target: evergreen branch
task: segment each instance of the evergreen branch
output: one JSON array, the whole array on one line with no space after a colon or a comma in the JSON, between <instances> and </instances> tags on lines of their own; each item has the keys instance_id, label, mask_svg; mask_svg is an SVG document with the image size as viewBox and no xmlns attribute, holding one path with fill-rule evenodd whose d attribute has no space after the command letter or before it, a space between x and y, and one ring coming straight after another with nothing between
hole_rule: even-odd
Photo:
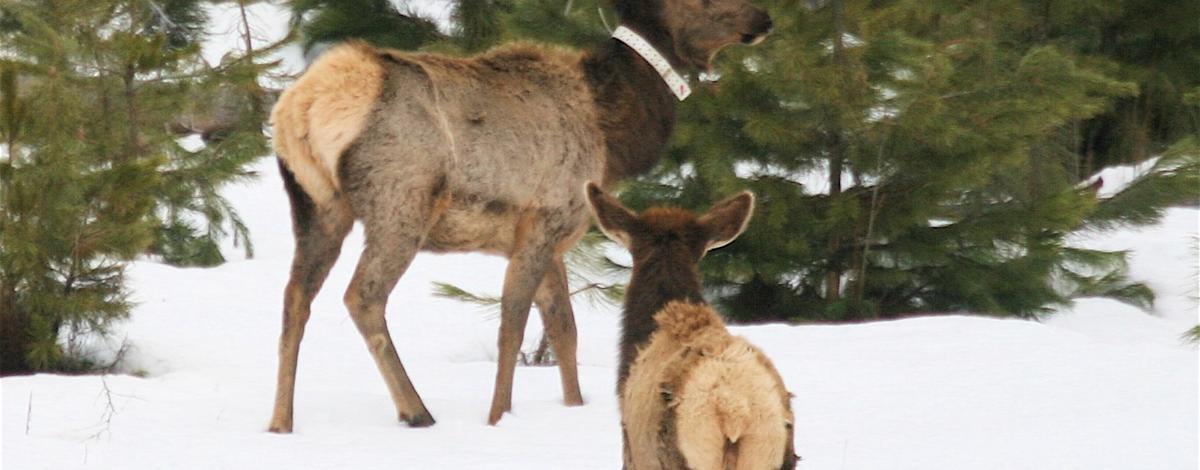
<instances>
[{"instance_id":1,"label":"evergreen branch","mask_svg":"<svg viewBox=\"0 0 1200 470\"><path fill-rule=\"evenodd\" d=\"M566 256L567 274L571 283L579 286L567 293L571 299L582 297L592 304L602 303L612 305L620 303L624 297L625 288L623 284L611 282L601 282L590 279L589 275L604 277L618 276L629 269L613 262L602 252L608 243L607 239L595 232L588 232ZM473 293L452 284L441 282L434 282L434 295L441 297L486 307L490 310L499 306L501 298L491 295Z\"/></svg>"},{"instance_id":2,"label":"evergreen branch","mask_svg":"<svg viewBox=\"0 0 1200 470\"><path fill-rule=\"evenodd\" d=\"M1183 341L1193 344L1200 344L1200 325L1198 325L1185 332L1182 336Z\"/></svg>"},{"instance_id":3,"label":"evergreen branch","mask_svg":"<svg viewBox=\"0 0 1200 470\"><path fill-rule=\"evenodd\" d=\"M619 286L618 284L590 283L570 292L568 296L574 296L578 294L583 293L590 290L605 290L612 289Z\"/></svg>"},{"instance_id":4,"label":"evergreen branch","mask_svg":"<svg viewBox=\"0 0 1200 470\"><path fill-rule=\"evenodd\" d=\"M434 290L433 295L437 297L445 298L473 304L483 307L492 307L500 305L500 298L495 296L473 293L449 283L433 281Z\"/></svg>"}]
</instances>

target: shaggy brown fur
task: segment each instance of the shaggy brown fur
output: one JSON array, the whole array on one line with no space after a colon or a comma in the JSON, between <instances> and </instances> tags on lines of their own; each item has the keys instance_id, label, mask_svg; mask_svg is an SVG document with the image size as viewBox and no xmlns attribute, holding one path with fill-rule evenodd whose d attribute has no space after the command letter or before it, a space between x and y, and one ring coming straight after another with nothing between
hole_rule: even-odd
<instances>
[{"instance_id":1,"label":"shaggy brown fur","mask_svg":"<svg viewBox=\"0 0 1200 470\"><path fill-rule=\"evenodd\" d=\"M336 47L319 58L281 98L273 112L275 143L292 203L296 251L285 297L276 400L270 431L291 432L297 357L311 303L339 254L342 241L355 219L363 221L367 242L344 300L385 380L401 419L416 427L434 423L403 368L387 328L383 308L392 289L418 251L479 251L509 257L502 293L498 367L489 421L494 424L510 407L514 370L530 306L537 303L559 364L565 403L582 404L575 363L576 333L561 255L587 230L587 209L580 187L591 178L608 184L651 168L660 157L674 122L674 98L655 71L625 45L612 40L587 53L530 45L509 45L476 57L460 58L376 49L357 42ZM754 42L770 30L770 18L743 0L629 0L615 2L624 24L642 33L678 67L693 70L697 59L735 42Z\"/></svg>"},{"instance_id":2,"label":"shaggy brown fur","mask_svg":"<svg viewBox=\"0 0 1200 470\"><path fill-rule=\"evenodd\" d=\"M596 186L588 186L589 200L605 233L630 248L635 264L626 299L619 384L626 470L687 469L794 469L791 401L782 380L770 360L746 340L730 335L715 312L704 304L700 291L699 261L706 251L731 242L745 227L753 208L753 197L748 192L716 204L707 214L699 217L679 209L653 208L635 216Z\"/></svg>"}]
</instances>

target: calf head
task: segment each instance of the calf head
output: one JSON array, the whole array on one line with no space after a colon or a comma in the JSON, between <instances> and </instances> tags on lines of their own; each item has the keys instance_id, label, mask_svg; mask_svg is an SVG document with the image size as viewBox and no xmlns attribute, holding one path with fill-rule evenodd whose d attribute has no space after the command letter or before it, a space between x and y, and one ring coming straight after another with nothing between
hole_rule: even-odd
<instances>
[{"instance_id":1,"label":"calf head","mask_svg":"<svg viewBox=\"0 0 1200 470\"><path fill-rule=\"evenodd\" d=\"M602 231L610 238L628 248L632 255L635 266L651 261L665 261L695 266L707 252L730 243L745 230L753 211L754 195L747 191L714 204L705 214L697 215L684 209L657 207L648 209L637 215L625 207L615 198L607 194L594 183L588 183L586 188L588 200Z\"/></svg>"}]
</instances>

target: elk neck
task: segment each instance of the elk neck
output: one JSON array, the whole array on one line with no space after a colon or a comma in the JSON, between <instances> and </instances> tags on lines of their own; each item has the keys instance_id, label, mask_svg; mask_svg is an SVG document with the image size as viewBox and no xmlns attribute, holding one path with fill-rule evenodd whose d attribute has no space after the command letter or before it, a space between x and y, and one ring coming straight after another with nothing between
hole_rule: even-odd
<instances>
[{"instance_id":1,"label":"elk neck","mask_svg":"<svg viewBox=\"0 0 1200 470\"><path fill-rule=\"evenodd\" d=\"M636 52L617 39L609 38L605 43L588 52L583 59L583 69L596 104L601 130L604 136L606 148L605 172L602 185L607 188L624 178L646 173L656 165L665 151L667 142L675 124L677 99L657 72ZM627 22L623 24L641 35L678 69L678 60L673 53L669 38L657 28L650 28Z\"/></svg>"},{"instance_id":2,"label":"elk neck","mask_svg":"<svg viewBox=\"0 0 1200 470\"><path fill-rule=\"evenodd\" d=\"M673 256L649 256L644 262L636 259L626 294L623 312L621 346L618 382L618 393L628 374L631 365L637 354L639 348L647 344L651 335L657 328L654 318L655 314L671 301L682 300L704 305L699 267L694 261L677 259Z\"/></svg>"}]
</instances>

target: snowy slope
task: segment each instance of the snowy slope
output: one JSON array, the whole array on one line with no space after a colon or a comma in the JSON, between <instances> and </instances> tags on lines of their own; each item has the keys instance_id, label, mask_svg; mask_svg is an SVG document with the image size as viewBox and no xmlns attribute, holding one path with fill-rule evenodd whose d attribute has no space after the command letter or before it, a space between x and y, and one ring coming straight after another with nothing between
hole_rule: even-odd
<instances>
[{"instance_id":1,"label":"snowy slope","mask_svg":"<svg viewBox=\"0 0 1200 470\"><path fill-rule=\"evenodd\" d=\"M497 319L473 307L432 297L431 281L450 281L474 291L499 292L504 260L478 255L420 255L392 294L388 317L402 360L439 424L428 429L409 429L398 423L384 384L340 300L363 240L356 229L313 309L300 360L294 435L265 433L273 397L282 294L292 250L287 204L273 159L258 163L261 180L226 191L251 227L258 255L210 269L181 269L141 260L129 270L138 306L116 336L132 345L126 369L144 375L14 377L0 380L0 469L250 469L273 468L502 469L619 468L620 440L614 386L618 311L577 303L585 407L562 407L556 368L518 368L513 411L496 428L485 425L495 367ZM1156 310L1150 314L1106 299L1084 299L1044 323L962 316L946 316L842 326L762 326L734 328L772 356L795 397L796 445L803 469L1195 469L1198 465L1198 350L1180 343L1179 334L1196 323L1196 209L1173 209L1159 226L1076 239L1081 246L1132 250L1132 274L1158 291ZM251 14L264 22L262 35L278 34L287 21L268 5L257 5ZM238 43L227 34L214 37L212 58ZM534 314L526 339L529 347L541 333ZM298 51L288 50L287 64L298 67ZM227 6L214 12L228 20Z\"/></svg>"}]
</instances>

